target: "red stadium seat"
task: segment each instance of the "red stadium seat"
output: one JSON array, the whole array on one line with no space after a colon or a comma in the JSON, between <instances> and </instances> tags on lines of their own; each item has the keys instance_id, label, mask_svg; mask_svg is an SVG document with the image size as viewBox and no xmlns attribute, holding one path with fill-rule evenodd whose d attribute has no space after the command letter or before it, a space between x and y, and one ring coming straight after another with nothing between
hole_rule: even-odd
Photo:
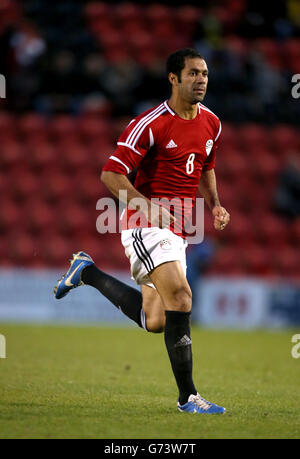
<instances>
[{"instance_id":1,"label":"red stadium seat","mask_svg":"<svg viewBox=\"0 0 300 459\"><path fill-rule=\"evenodd\" d=\"M179 27L179 30L185 31L189 35L194 33L196 25L202 17L203 13L201 9L195 6L187 4L186 5L182 4L184 5L179 5L174 9L173 13L173 17L175 21L176 26L176 30L178 30L177 27Z\"/></svg>"},{"instance_id":2,"label":"red stadium seat","mask_svg":"<svg viewBox=\"0 0 300 459\"><path fill-rule=\"evenodd\" d=\"M220 4L216 5L213 9L213 13L217 20L223 25L224 29L228 30L229 31L233 29L236 21L236 18L233 12L228 9L224 4L224 6L219 3Z\"/></svg>"},{"instance_id":3,"label":"red stadium seat","mask_svg":"<svg viewBox=\"0 0 300 459\"><path fill-rule=\"evenodd\" d=\"M289 227L283 219L279 217L274 214L268 213L264 213L255 223L256 234L256 238L258 242L265 246L273 247L275 249L284 245L287 241L289 237Z\"/></svg>"},{"instance_id":4,"label":"red stadium seat","mask_svg":"<svg viewBox=\"0 0 300 459\"><path fill-rule=\"evenodd\" d=\"M84 5L84 14L87 20L90 22L101 19L106 19L109 13L110 5L108 4L109 3L92 1Z\"/></svg>"},{"instance_id":5,"label":"red stadium seat","mask_svg":"<svg viewBox=\"0 0 300 459\"><path fill-rule=\"evenodd\" d=\"M156 23L160 22L164 24L164 23L168 23L172 17L172 12L170 8L162 4L154 3L155 4L148 5L144 10L144 14L146 19L153 25Z\"/></svg>"},{"instance_id":6,"label":"red stadium seat","mask_svg":"<svg viewBox=\"0 0 300 459\"><path fill-rule=\"evenodd\" d=\"M88 117L84 117L77 120L76 126L82 140L83 141L89 143L94 142L99 140L103 142L105 138L106 140L110 140L111 136L109 126L107 122L103 120Z\"/></svg>"},{"instance_id":7,"label":"red stadium seat","mask_svg":"<svg viewBox=\"0 0 300 459\"><path fill-rule=\"evenodd\" d=\"M90 142L87 146L87 165L93 173L97 173L99 176L101 169L115 150L117 146L116 143L107 142L105 139L97 139Z\"/></svg>"},{"instance_id":8,"label":"red stadium seat","mask_svg":"<svg viewBox=\"0 0 300 459\"><path fill-rule=\"evenodd\" d=\"M60 234L64 235L67 237L74 235L74 233L82 231L84 232L88 232L88 228L92 223L91 219L87 211L82 207L77 205L72 201L71 201L62 207L60 207L60 211L57 212L57 226L59 230Z\"/></svg>"},{"instance_id":9,"label":"red stadium seat","mask_svg":"<svg viewBox=\"0 0 300 459\"><path fill-rule=\"evenodd\" d=\"M106 186L101 182L100 178L100 174L86 174L85 179L79 183L74 193L74 198L80 203L85 205L92 204L95 210L96 204L99 198L107 196L111 196L111 194L108 190Z\"/></svg>"},{"instance_id":10,"label":"red stadium seat","mask_svg":"<svg viewBox=\"0 0 300 459\"><path fill-rule=\"evenodd\" d=\"M254 49L262 54L270 66L277 69L281 68L283 63L280 45L272 38L261 38L254 41Z\"/></svg>"},{"instance_id":11,"label":"red stadium seat","mask_svg":"<svg viewBox=\"0 0 300 459\"><path fill-rule=\"evenodd\" d=\"M294 245L295 243L295 249L299 251L300 245L300 217L298 217L295 221L290 224L290 240Z\"/></svg>"},{"instance_id":12,"label":"red stadium seat","mask_svg":"<svg viewBox=\"0 0 300 459\"><path fill-rule=\"evenodd\" d=\"M16 138L17 129L16 122L14 116L8 113L2 112L0 112L0 139L1 141L6 138L10 139L12 140Z\"/></svg>"},{"instance_id":13,"label":"red stadium seat","mask_svg":"<svg viewBox=\"0 0 300 459\"><path fill-rule=\"evenodd\" d=\"M27 202L23 208L23 214L25 217L24 225L24 230L32 235L42 235L43 233L47 233L54 230L57 217L56 209L48 205L43 201L35 197Z\"/></svg>"},{"instance_id":14,"label":"red stadium seat","mask_svg":"<svg viewBox=\"0 0 300 459\"><path fill-rule=\"evenodd\" d=\"M4 26L4 31L6 27L8 27L17 28L20 22L23 20L22 7L18 2L12 1L2 1L0 5L0 15L1 21L0 26Z\"/></svg>"},{"instance_id":15,"label":"red stadium seat","mask_svg":"<svg viewBox=\"0 0 300 459\"><path fill-rule=\"evenodd\" d=\"M7 268L11 266L13 267L13 261L11 260L11 256L8 245L7 240L7 238L2 238L4 237L0 238L0 266L5 266L3 267Z\"/></svg>"},{"instance_id":16,"label":"red stadium seat","mask_svg":"<svg viewBox=\"0 0 300 459\"><path fill-rule=\"evenodd\" d=\"M211 237L212 239L216 236L216 232L213 225L213 219L210 210L209 211L206 205L204 208L204 239L208 237Z\"/></svg>"},{"instance_id":17,"label":"red stadium seat","mask_svg":"<svg viewBox=\"0 0 300 459\"><path fill-rule=\"evenodd\" d=\"M96 264L99 262L100 267L105 270L105 261L108 257L107 251L96 233L92 235L90 233L84 235L84 239L80 234L75 235L71 240L72 249L73 253L77 252L81 250L87 253L92 257ZM101 264L103 259L103 265Z\"/></svg>"},{"instance_id":18,"label":"red stadium seat","mask_svg":"<svg viewBox=\"0 0 300 459\"><path fill-rule=\"evenodd\" d=\"M21 143L11 140L6 141L1 143L0 165L1 171L5 171L9 170L13 168L21 167L25 160L26 156L24 149Z\"/></svg>"},{"instance_id":19,"label":"red stadium seat","mask_svg":"<svg viewBox=\"0 0 300 459\"><path fill-rule=\"evenodd\" d=\"M129 270L130 266L129 261L125 254L124 249L121 243L121 241L120 234L111 235L110 233L109 237L109 241L113 235L112 241L113 241L110 247L110 251L112 268L115 269L120 269Z\"/></svg>"},{"instance_id":20,"label":"red stadium seat","mask_svg":"<svg viewBox=\"0 0 300 459\"><path fill-rule=\"evenodd\" d=\"M152 64L156 57L156 51L153 46L153 49L145 49L141 48L137 50L135 50L136 59L139 65L140 65L147 68L148 67Z\"/></svg>"},{"instance_id":21,"label":"red stadium seat","mask_svg":"<svg viewBox=\"0 0 300 459\"><path fill-rule=\"evenodd\" d=\"M250 215L238 213L233 211L228 207L231 216L231 220L226 229L221 233L221 237L229 243L237 247L246 247L255 240L255 234L254 225Z\"/></svg>"},{"instance_id":22,"label":"red stadium seat","mask_svg":"<svg viewBox=\"0 0 300 459\"><path fill-rule=\"evenodd\" d=\"M217 168L218 185L218 189L222 204L225 208L230 209L230 212L238 208L239 199L239 195L236 188L233 183L229 180L220 180L221 175L218 173L218 169Z\"/></svg>"},{"instance_id":23,"label":"red stadium seat","mask_svg":"<svg viewBox=\"0 0 300 459\"><path fill-rule=\"evenodd\" d=\"M238 250L233 246L227 246L225 247L220 247L217 251L215 256L207 270L207 275L218 275L225 276L230 275L234 276L243 274L243 269L240 260L240 255Z\"/></svg>"},{"instance_id":24,"label":"red stadium seat","mask_svg":"<svg viewBox=\"0 0 300 459\"><path fill-rule=\"evenodd\" d=\"M163 42L167 41L171 41L173 44L172 40L173 40L176 33L172 24L168 23L167 24L163 23L157 23L159 24L155 24L152 30L153 35L158 41L160 40Z\"/></svg>"},{"instance_id":25,"label":"red stadium seat","mask_svg":"<svg viewBox=\"0 0 300 459\"><path fill-rule=\"evenodd\" d=\"M54 168L57 162L57 149L50 144L46 142L42 142L36 145L27 146L28 155L27 162L30 168L31 169L36 172L41 172L49 170L50 168Z\"/></svg>"},{"instance_id":26,"label":"red stadium seat","mask_svg":"<svg viewBox=\"0 0 300 459\"><path fill-rule=\"evenodd\" d=\"M110 119L112 115L113 107L112 102L107 99L101 98L97 97L86 98L81 106L81 112L83 117L87 118L106 119Z\"/></svg>"},{"instance_id":27,"label":"red stadium seat","mask_svg":"<svg viewBox=\"0 0 300 459\"><path fill-rule=\"evenodd\" d=\"M296 56L300 55L300 42L299 38L292 38L290 39L289 39L282 44L282 50L285 56Z\"/></svg>"},{"instance_id":28,"label":"red stadium seat","mask_svg":"<svg viewBox=\"0 0 300 459\"><path fill-rule=\"evenodd\" d=\"M249 164L249 169L246 174L237 176L236 175L234 183L240 210L246 211L252 213L257 213L259 209L269 210L273 204L274 186L277 180L276 175L262 175L262 172L259 173L255 168L255 164L251 164L252 168Z\"/></svg>"},{"instance_id":29,"label":"red stadium seat","mask_svg":"<svg viewBox=\"0 0 300 459\"><path fill-rule=\"evenodd\" d=\"M104 257L104 261L106 265L109 270L124 269L128 270L129 266L129 261L125 254L124 249L121 243L121 238L118 232L114 234L108 233L103 235L97 234L96 238L98 246L101 245L101 252L98 251L97 257L99 257L99 261L102 267L102 260L104 252L108 252L108 257ZM107 251L107 247L109 247L109 251Z\"/></svg>"},{"instance_id":30,"label":"red stadium seat","mask_svg":"<svg viewBox=\"0 0 300 459\"><path fill-rule=\"evenodd\" d=\"M105 34L101 33L101 37L99 37L102 45L103 47L112 51L119 50L122 46L123 41L123 37L122 32L116 29L111 29L113 30L106 30Z\"/></svg>"},{"instance_id":31,"label":"red stadium seat","mask_svg":"<svg viewBox=\"0 0 300 459\"><path fill-rule=\"evenodd\" d=\"M11 232L7 240L9 249L9 253L12 260L16 266L30 265L31 261L37 254L37 247L35 239L29 236L28 234L16 232L17 233Z\"/></svg>"},{"instance_id":32,"label":"red stadium seat","mask_svg":"<svg viewBox=\"0 0 300 459\"><path fill-rule=\"evenodd\" d=\"M226 44L228 48L239 56L239 57L244 58L247 54L249 49L249 45L247 41L243 38L241 38L236 35L229 35L226 39Z\"/></svg>"},{"instance_id":33,"label":"red stadium seat","mask_svg":"<svg viewBox=\"0 0 300 459\"><path fill-rule=\"evenodd\" d=\"M147 31L142 29L139 24L134 26L126 24L123 27L123 31L124 35L128 35L128 42L132 48L136 51L145 52L154 51L155 49L154 36Z\"/></svg>"},{"instance_id":34,"label":"red stadium seat","mask_svg":"<svg viewBox=\"0 0 300 459\"><path fill-rule=\"evenodd\" d=\"M239 127L239 129L235 132L238 136L240 151L245 152L243 151L250 152L258 150L256 149L268 148L268 132L263 126L252 123L246 123Z\"/></svg>"},{"instance_id":35,"label":"red stadium seat","mask_svg":"<svg viewBox=\"0 0 300 459\"><path fill-rule=\"evenodd\" d=\"M240 210L246 211L254 223L260 218L261 214L265 214L265 213L270 211L273 205L274 195L274 191L273 187L269 188L269 181L267 180L254 181L254 177L250 180L246 177L243 179L241 178L238 183L239 189L238 196L240 205L239 206Z\"/></svg>"},{"instance_id":36,"label":"red stadium seat","mask_svg":"<svg viewBox=\"0 0 300 459\"><path fill-rule=\"evenodd\" d=\"M278 125L270 129L269 134L270 143L272 148L274 152L278 153L282 157L287 156L291 151L295 151L299 150L300 146L299 135L296 129L287 125L281 124L283 125Z\"/></svg>"},{"instance_id":37,"label":"red stadium seat","mask_svg":"<svg viewBox=\"0 0 300 459\"><path fill-rule=\"evenodd\" d=\"M107 250L107 247L111 247L113 244L111 237L108 235L104 236L97 233L92 234L85 234L84 238L76 235L71 241L72 249L73 253L77 251L82 250L90 254L93 259L98 266L103 270L107 272L112 271L116 269L122 269L118 261L123 259L122 253L126 259L123 248L119 249L119 258L116 264L115 260L115 256L111 256L111 250ZM128 264L123 267L128 270L129 265Z\"/></svg>"},{"instance_id":38,"label":"red stadium seat","mask_svg":"<svg viewBox=\"0 0 300 459\"><path fill-rule=\"evenodd\" d=\"M277 273L281 278L290 277L299 277L300 275L299 252L299 248L297 252L296 248L287 245L279 251L274 252L274 263Z\"/></svg>"},{"instance_id":39,"label":"red stadium seat","mask_svg":"<svg viewBox=\"0 0 300 459\"><path fill-rule=\"evenodd\" d=\"M283 57L286 67L291 71L295 73L299 73L300 71L300 63L299 65L300 57L300 42L299 38L293 38L286 41L286 42L282 44L282 49Z\"/></svg>"},{"instance_id":40,"label":"red stadium seat","mask_svg":"<svg viewBox=\"0 0 300 459\"><path fill-rule=\"evenodd\" d=\"M255 157L251 164L252 174L259 178L263 181L263 180L267 180L272 181L277 178L280 171L282 167L280 160L273 154L268 150L258 148L255 152Z\"/></svg>"},{"instance_id":41,"label":"red stadium seat","mask_svg":"<svg viewBox=\"0 0 300 459\"><path fill-rule=\"evenodd\" d=\"M20 206L14 201L8 197L4 195L5 197L4 199L2 195L0 204L1 208L0 217L0 234L4 235L4 233L6 238L12 230L19 227L19 222L22 229L22 215Z\"/></svg>"},{"instance_id":42,"label":"red stadium seat","mask_svg":"<svg viewBox=\"0 0 300 459\"><path fill-rule=\"evenodd\" d=\"M76 139L77 129L76 130L75 120L71 116L65 115L58 115L52 119L49 123L49 134L55 142L58 140L65 139L68 137L72 139Z\"/></svg>"},{"instance_id":43,"label":"red stadium seat","mask_svg":"<svg viewBox=\"0 0 300 459\"><path fill-rule=\"evenodd\" d=\"M249 161L247 156L243 152L232 149L228 153L223 155L220 153L219 157L217 162L216 169L220 175L224 178L226 178L234 181L237 177L242 176L246 174L249 168Z\"/></svg>"},{"instance_id":44,"label":"red stadium seat","mask_svg":"<svg viewBox=\"0 0 300 459\"><path fill-rule=\"evenodd\" d=\"M64 199L72 200L72 191L74 183L73 184L72 178L67 175L60 172L52 173L52 170L50 174L45 173L41 177L41 184L39 189L41 196L45 201L53 203L55 202L57 203Z\"/></svg>"},{"instance_id":45,"label":"red stadium seat","mask_svg":"<svg viewBox=\"0 0 300 459\"><path fill-rule=\"evenodd\" d=\"M264 247L260 245L250 244L246 247L239 253L244 269L245 274L257 276L262 276L271 275L273 270L272 267L272 261L270 258L268 250Z\"/></svg>"},{"instance_id":46,"label":"red stadium seat","mask_svg":"<svg viewBox=\"0 0 300 459\"><path fill-rule=\"evenodd\" d=\"M110 48L112 47L107 47L104 52L105 59L110 63L113 65L116 65L120 63L122 64L130 59L130 50L124 47L118 47Z\"/></svg>"},{"instance_id":47,"label":"red stadium seat","mask_svg":"<svg viewBox=\"0 0 300 459\"><path fill-rule=\"evenodd\" d=\"M223 154L225 147L229 154L231 150L233 150L239 151L239 145L236 127L232 124L227 122L223 122L222 125L222 131L220 139L220 154Z\"/></svg>"},{"instance_id":48,"label":"red stadium seat","mask_svg":"<svg viewBox=\"0 0 300 459\"><path fill-rule=\"evenodd\" d=\"M30 172L25 170L19 169L15 175L14 173L14 180L11 193L16 201L21 202L30 199L36 195L40 192L40 183L38 177L34 174Z\"/></svg>"},{"instance_id":49,"label":"red stadium seat","mask_svg":"<svg viewBox=\"0 0 300 459\"><path fill-rule=\"evenodd\" d=\"M70 173L75 174L77 170L81 170L87 167L90 163L90 159L88 154L88 150L84 147L77 143L68 145L64 144L60 144L59 149L58 147L59 153L59 163L61 166L61 170L66 173Z\"/></svg>"},{"instance_id":50,"label":"red stadium seat","mask_svg":"<svg viewBox=\"0 0 300 459\"><path fill-rule=\"evenodd\" d=\"M121 25L125 23L135 22L139 22L140 21L143 10L138 4L126 2L125 3L121 3L114 6L113 12L113 16L118 22Z\"/></svg>"},{"instance_id":51,"label":"red stadium seat","mask_svg":"<svg viewBox=\"0 0 300 459\"><path fill-rule=\"evenodd\" d=\"M100 43L101 41L102 36L113 34L116 28L111 17L109 16L108 16L104 18L95 18L95 20L94 21L90 23L89 27L91 31L97 39L98 39Z\"/></svg>"},{"instance_id":52,"label":"red stadium seat","mask_svg":"<svg viewBox=\"0 0 300 459\"><path fill-rule=\"evenodd\" d=\"M111 122L111 127L114 141L116 141L120 136L123 131L128 125L131 122L132 118L131 116L123 116L117 118Z\"/></svg>"},{"instance_id":53,"label":"red stadium seat","mask_svg":"<svg viewBox=\"0 0 300 459\"><path fill-rule=\"evenodd\" d=\"M47 129L47 125L46 120L44 116L33 113L29 113L21 116L18 120L18 126L19 132L21 136L26 138L37 135L46 134Z\"/></svg>"},{"instance_id":54,"label":"red stadium seat","mask_svg":"<svg viewBox=\"0 0 300 459\"><path fill-rule=\"evenodd\" d=\"M11 185L11 179L9 174L5 173L5 172L3 169L0 173L0 201L2 197L9 197Z\"/></svg>"},{"instance_id":55,"label":"red stadium seat","mask_svg":"<svg viewBox=\"0 0 300 459\"><path fill-rule=\"evenodd\" d=\"M73 253L78 250L73 246L72 241L67 238L62 237L54 233L53 233L39 239L37 243L38 247L38 254L42 261L43 260L44 264L50 267L57 267L61 266L65 270L67 260L71 258Z\"/></svg>"}]
</instances>

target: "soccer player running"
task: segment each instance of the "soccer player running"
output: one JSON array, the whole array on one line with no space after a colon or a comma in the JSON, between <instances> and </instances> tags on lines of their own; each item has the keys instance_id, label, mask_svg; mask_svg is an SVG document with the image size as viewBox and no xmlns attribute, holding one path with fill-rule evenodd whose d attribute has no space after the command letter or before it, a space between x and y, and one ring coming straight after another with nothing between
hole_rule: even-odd
<instances>
[{"instance_id":1,"label":"soccer player running","mask_svg":"<svg viewBox=\"0 0 300 459\"><path fill-rule=\"evenodd\" d=\"M72 289L81 285L90 285L97 289L127 316L147 331L155 333L164 332L165 343L179 392L177 405L180 412L211 414L222 414L226 409L206 400L198 393L193 381L192 368L192 346L190 324L192 293L186 278L186 263L185 252L187 244L184 222L191 218L192 206L184 206L184 215L181 215L182 206L176 205L188 197L194 203L198 188L212 214L215 230L224 230L230 219L229 213L221 206L218 196L214 169L216 152L221 132L221 123L217 116L202 104L207 89L208 73L206 62L197 51L189 48L172 53L167 60L167 71L172 90L170 99L136 117L122 133L116 150L103 168L101 178L103 182L116 197L124 199L127 207L122 219L122 232L121 239L131 266L131 273L137 284L141 286L141 292L123 283L97 268L91 257L84 252L79 252L73 256L69 270L58 282L54 289L55 297L59 300ZM174 206L169 208L161 202L153 205L153 198L178 198ZM137 173L134 185L128 180L127 175L137 167ZM137 197L141 203L137 219L136 208L129 202Z\"/></svg>"}]
</instances>

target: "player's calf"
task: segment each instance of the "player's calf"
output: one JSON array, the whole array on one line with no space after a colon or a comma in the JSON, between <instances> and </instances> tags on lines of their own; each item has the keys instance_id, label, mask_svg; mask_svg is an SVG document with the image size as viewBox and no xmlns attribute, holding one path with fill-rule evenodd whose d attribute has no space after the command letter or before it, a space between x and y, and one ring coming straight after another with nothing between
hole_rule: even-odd
<instances>
[{"instance_id":1,"label":"player's calf","mask_svg":"<svg viewBox=\"0 0 300 459\"><path fill-rule=\"evenodd\" d=\"M161 298L156 289L153 288L146 284L143 284L141 288L142 289L143 303L142 307L145 314L146 323L146 327L147 331L154 333L160 333L164 331L165 323L165 309Z\"/></svg>"}]
</instances>

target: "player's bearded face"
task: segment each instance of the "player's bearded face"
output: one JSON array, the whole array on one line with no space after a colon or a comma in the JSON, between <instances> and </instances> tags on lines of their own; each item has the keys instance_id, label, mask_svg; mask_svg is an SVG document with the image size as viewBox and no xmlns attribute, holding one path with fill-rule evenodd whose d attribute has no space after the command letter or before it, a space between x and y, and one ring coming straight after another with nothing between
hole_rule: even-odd
<instances>
[{"instance_id":1,"label":"player's bearded face","mask_svg":"<svg viewBox=\"0 0 300 459\"><path fill-rule=\"evenodd\" d=\"M178 89L180 95L183 99L192 104L195 104L202 101L204 98L206 93L208 80L208 71L206 63L203 59L195 58L186 59L184 68L181 72L181 82L179 82Z\"/></svg>"}]
</instances>

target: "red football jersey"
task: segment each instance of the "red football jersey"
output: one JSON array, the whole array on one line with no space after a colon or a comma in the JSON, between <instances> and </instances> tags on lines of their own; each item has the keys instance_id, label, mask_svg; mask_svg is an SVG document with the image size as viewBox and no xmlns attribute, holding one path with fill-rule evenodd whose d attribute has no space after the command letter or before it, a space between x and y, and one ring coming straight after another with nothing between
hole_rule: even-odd
<instances>
[{"instance_id":1,"label":"red football jersey","mask_svg":"<svg viewBox=\"0 0 300 459\"><path fill-rule=\"evenodd\" d=\"M221 122L217 116L201 103L198 104L198 114L193 120L186 120L179 117L169 106L166 101L160 105L141 114L130 122L119 138L118 147L102 169L106 171L110 171L126 175L137 167L137 173L134 186L141 194L148 198L165 198L171 200L175 198L174 205L170 210L177 220L169 227L181 237L185 237L184 227L191 217L197 190L202 172L214 168L215 164L216 150L219 142L221 130ZM136 220L131 218L135 211L127 208L122 220L122 229L132 228L138 226L151 226L144 220Z\"/></svg>"}]
</instances>

